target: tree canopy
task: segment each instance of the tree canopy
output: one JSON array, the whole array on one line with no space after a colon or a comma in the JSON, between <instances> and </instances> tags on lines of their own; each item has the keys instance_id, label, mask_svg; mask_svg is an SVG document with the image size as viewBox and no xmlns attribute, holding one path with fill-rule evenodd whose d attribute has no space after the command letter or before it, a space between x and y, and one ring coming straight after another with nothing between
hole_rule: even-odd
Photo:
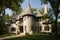
<instances>
[{"instance_id":1,"label":"tree canopy","mask_svg":"<svg viewBox=\"0 0 60 40\"><path fill-rule=\"evenodd\" d=\"M55 17L55 24L54 31L54 35L56 38L58 33L57 30L58 32L57 27L57 23L58 15L60 12L60 0L41 0L43 4L44 3L45 4L50 3L51 5L52 10L53 9Z\"/></svg>"},{"instance_id":2,"label":"tree canopy","mask_svg":"<svg viewBox=\"0 0 60 40\"><path fill-rule=\"evenodd\" d=\"M5 9L7 8L11 9L16 12L20 12L21 10L21 2L22 4L24 0L0 0L0 28L1 26L0 31L1 31L0 34L2 34L7 31L4 29L6 29L5 20L10 19L10 16L9 15L5 15Z\"/></svg>"},{"instance_id":3,"label":"tree canopy","mask_svg":"<svg viewBox=\"0 0 60 40\"><path fill-rule=\"evenodd\" d=\"M24 1L22 0L0 0L0 14L4 9L9 8L16 11L20 9L21 7L21 3Z\"/></svg>"},{"instance_id":4,"label":"tree canopy","mask_svg":"<svg viewBox=\"0 0 60 40\"><path fill-rule=\"evenodd\" d=\"M56 15L56 11L58 13L60 13L60 8L59 10L60 6L60 0L40 0L45 4L50 3L52 8Z\"/></svg>"}]
</instances>

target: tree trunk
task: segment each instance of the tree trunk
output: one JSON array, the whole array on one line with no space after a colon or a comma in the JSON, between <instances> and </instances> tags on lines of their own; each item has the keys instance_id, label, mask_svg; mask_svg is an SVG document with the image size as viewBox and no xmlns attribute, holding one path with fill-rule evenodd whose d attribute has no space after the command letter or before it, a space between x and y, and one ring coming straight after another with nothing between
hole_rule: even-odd
<instances>
[{"instance_id":1,"label":"tree trunk","mask_svg":"<svg viewBox=\"0 0 60 40\"><path fill-rule=\"evenodd\" d=\"M54 32L54 36L57 37L58 33L57 22L58 18L58 14L56 14L55 17L55 23Z\"/></svg>"}]
</instances>

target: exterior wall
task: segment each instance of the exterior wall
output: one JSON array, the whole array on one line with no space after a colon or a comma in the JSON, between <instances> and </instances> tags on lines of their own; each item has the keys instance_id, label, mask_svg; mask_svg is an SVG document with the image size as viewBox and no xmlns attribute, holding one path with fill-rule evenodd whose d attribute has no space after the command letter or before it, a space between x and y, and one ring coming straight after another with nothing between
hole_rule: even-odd
<instances>
[{"instance_id":1,"label":"exterior wall","mask_svg":"<svg viewBox=\"0 0 60 40\"><path fill-rule=\"evenodd\" d=\"M8 27L8 32L11 33L11 26Z\"/></svg>"},{"instance_id":2,"label":"exterior wall","mask_svg":"<svg viewBox=\"0 0 60 40\"><path fill-rule=\"evenodd\" d=\"M51 24L46 25L49 26L49 31L45 31L43 32L50 33L52 32ZM44 27L44 29L45 29L45 28Z\"/></svg>"},{"instance_id":3,"label":"exterior wall","mask_svg":"<svg viewBox=\"0 0 60 40\"><path fill-rule=\"evenodd\" d=\"M42 28L41 32L50 33L52 32L52 28L51 24L45 25L46 24L42 24ZM49 26L49 30L46 31L45 28L47 26Z\"/></svg>"},{"instance_id":4,"label":"exterior wall","mask_svg":"<svg viewBox=\"0 0 60 40\"><path fill-rule=\"evenodd\" d=\"M52 28L51 24L49 24L46 26L49 26L49 31L45 31L45 28L44 28L46 25L42 23L44 22L39 18L37 23L36 20L34 17L30 16L24 16L23 19L23 25L22 23L23 28L23 32L24 34L27 33L32 34L34 32L41 33L39 32L51 33L52 32ZM19 21L15 21L17 22L15 24L11 24L11 26L9 26L9 31L10 33L14 33L19 34L17 32L19 31L20 32L18 25L19 25ZM16 28L16 31L11 31L11 28L14 28L12 27ZM33 29L33 30L32 31L32 29Z\"/></svg>"},{"instance_id":5,"label":"exterior wall","mask_svg":"<svg viewBox=\"0 0 60 40\"><path fill-rule=\"evenodd\" d=\"M36 33L40 33L41 30L41 24L40 23L41 22L41 18L39 17L39 18L37 18L37 20L35 19L36 20L35 22L36 30L35 29ZM38 20L38 21L37 20Z\"/></svg>"},{"instance_id":6,"label":"exterior wall","mask_svg":"<svg viewBox=\"0 0 60 40\"><path fill-rule=\"evenodd\" d=\"M31 28L33 25L32 16L24 16L23 19L23 25L24 29L23 27L24 33L28 33L31 34L32 32Z\"/></svg>"},{"instance_id":7,"label":"exterior wall","mask_svg":"<svg viewBox=\"0 0 60 40\"><path fill-rule=\"evenodd\" d=\"M33 29L31 29L34 33L36 29L35 24L35 19L36 18L32 17L32 27L31 28Z\"/></svg>"},{"instance_id":8,"label":"exterior wall","mask_svg":"<svg viewBox=\"0 0 60 40\"><path fill-rule=\"evenodd\" d=\"M43 19L42 18L39 18L35 15L38 20L38 22L36 22L36 19L33 16L26 16L26 15L23 17L23 20L21 19L19 21L16 21L16 23L15 24L11 24L11 26L9 27L9 32L11 32L11 33L16 33L17 34L18 31L21 31L19 30L18 24L20 27L23 26L23 32L25 34L26 33L32 34L33 32L35 32L35 31L38 32L39 31L40 32L40 29L41 29L41 32L51 33L52 30L52 28L51 28L51 24L48 24L50 30L48 31L43 30L46 29L44 28L47 25L43 24L43 21L42 21ZM29 5L27 6L27 9L25 11L28 14L33 12L31 12L31 10L30 10L31 8L29 8ZM44 5L44 14L46 14L48 9L47 9L48 7L47 7L47 4ZM12 27L16 28L16 31L11 31L11 29ZM22 12L24 14L24 12ZM44 20L46 22L46 20ZM19 19L19 18L16 18ZM13 21L15 20L15 19ZM22 17L22 16L21 16ZM40 16L39 16L40 17ZM41 27L41 28L40 28Z\"/></svg>"},{"instance_id":9,"label":"exterior wall","mask_svg":"<svg viewBox=\"0 0 60 40\"><path fill-rule=\"evenodd\" d=\"M19 32L19 27L15 24L11 24L11 26L9 28L9 32L12 33L16 33L16 35L18 30ZM12 27L13 28L17 29L15 31L11 31Z\"/></svg>"}]
</instances>

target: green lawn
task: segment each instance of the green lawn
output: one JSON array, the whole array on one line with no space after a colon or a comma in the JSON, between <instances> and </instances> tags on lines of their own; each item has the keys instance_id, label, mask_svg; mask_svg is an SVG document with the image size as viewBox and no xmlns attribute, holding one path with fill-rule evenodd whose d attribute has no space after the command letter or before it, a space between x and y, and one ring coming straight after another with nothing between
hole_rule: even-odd
<instances>
[{"instance_id":1,"label":"green lawn","mask_svg":"<svg viewBox=\"0 0 60 40\"><path fill-rule=\"evenodd\" d=\"M7 34L0 35L0 38L8 36L16 35L17 34L9 33L5 33Z\"/></svg>"},{"instance_id":2,"label":"green lawn","mask_svg":"<svg viewBox=\"0 0 60 40\"><path fill-rule=\"evenodd\" d=\"M53 35L32 35L30 36L26 36L14 38L10 39L5 39L8 40L60 40L60 35L56 38L55 39Z\"/></svg>"}]
</instances>

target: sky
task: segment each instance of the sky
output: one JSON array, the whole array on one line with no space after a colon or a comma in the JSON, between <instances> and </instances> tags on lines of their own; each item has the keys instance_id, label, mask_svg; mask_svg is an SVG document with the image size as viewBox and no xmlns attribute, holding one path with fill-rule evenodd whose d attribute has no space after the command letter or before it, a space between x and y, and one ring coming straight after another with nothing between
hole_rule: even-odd
<instances>
[{"instance_id":1,"label":"sky","mask_svg":"<svg viewBox=\"0 0 60 40\"><path fill-rule=\"evenodd\" d=\"M41 1L39 0L30 0L30 4L31 8L33 8L40 9L44 7L44 5L41 5ZM27 4L28 4L28 0L23 0L25 1L21 4L21 8L24 9L25 9ZM11 16L12 12L11 9L6 8L8 9L6 9L6 14L10 14ZM47 6L50 7L50 5Z\"/></svg>"},{"instance_id":2,"label":"sky","mask_svg":"<svg viewBox=\"0 0 60 40\"><path fill-rule=\"evenodd\" d=\"M41 6L41 1L39 0L30 0L30 5L32 8L42 8L43 6L42 4ZM22 8L24 9L28 3L29 1L27 0L25 0L22 4Z\"/></svg>"},{"instance_id":3,"label":"sky","mask_svg":"<svg viewBox=\"0 0 60 40\"><path fill-rule=\"evenodd\" d=\"M30 0L30 4L31 8L35 8L40 9L44 7L43 3L41 6L41 1L39 0ZM27 0L26 0L21 4L23 5L21 5L23 9L25 8L29 1ZM50 4L47 6L50 7Z\"/></svg>"}]
</instances>

